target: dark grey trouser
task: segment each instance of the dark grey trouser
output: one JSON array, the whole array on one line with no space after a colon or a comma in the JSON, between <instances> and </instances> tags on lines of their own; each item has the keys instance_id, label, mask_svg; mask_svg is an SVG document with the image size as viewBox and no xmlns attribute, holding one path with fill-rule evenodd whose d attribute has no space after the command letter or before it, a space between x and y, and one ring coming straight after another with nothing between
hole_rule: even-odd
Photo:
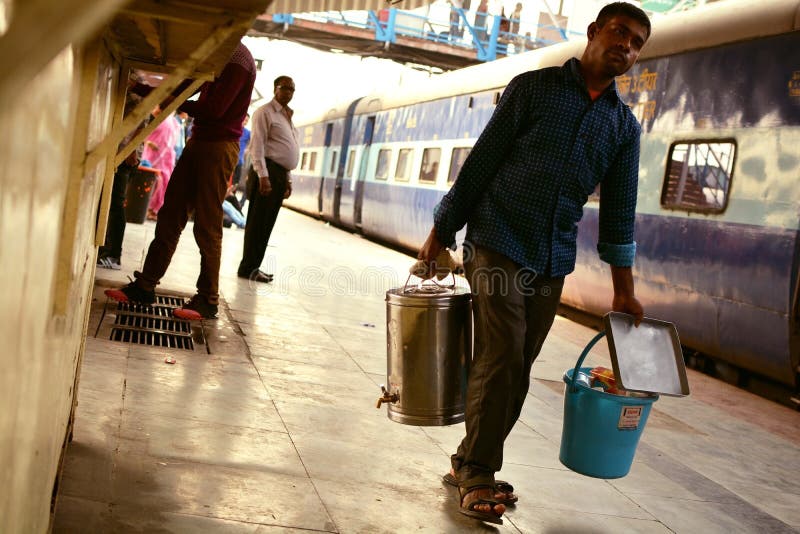
<instances>
[{"instance_id":1,"label":"dark grey trouser","mask_svg":"<svg viewBox=\"0 0 800 534\"><path fill-rule=\"evenodd\" d=\"M251 166L248 177L247 196L250 202L248 210L243 243L243 253L238 269L238 276L248 277L260 267L265 255L269 240L283 202L283 197L287 189L287 170L271 160L266 159L267 168L272 189L268 195L262 195L259 191L259 177Z\"/></svg>"},{"instance_id":2,"label":"dark grey trouser","mask_svg":"<svg viewBox=\"0 0 800 534\"><path fill-rule=\"evenodd\" d=\"M466 272L473 294L474 334L474 354L468 382L466 404L466 435L450 461L463 487L494 483L494 474L502 468L504 441L519 417L529 388L531 368L553 323L563 286L564 277L552 278L537 275L533 271L521 267L503 255L483 247L476 247L472 258L466 261Z\"/></svg>"},{"instance_id":3,"label":"dark grey trouser","mask_svg":"<svg viewBox=\"0 0 800 534\"><path fill-rule=\"evenodd\" d=\"M125 203L128 183L131 175L136 168L123 162L117 168L114 175L112 191L110 200L108 221L104 245L100 247L100 257L112 257L117 259L121 259L122 251L122 247L126 225Z\"/></svg>"}]
</instances>

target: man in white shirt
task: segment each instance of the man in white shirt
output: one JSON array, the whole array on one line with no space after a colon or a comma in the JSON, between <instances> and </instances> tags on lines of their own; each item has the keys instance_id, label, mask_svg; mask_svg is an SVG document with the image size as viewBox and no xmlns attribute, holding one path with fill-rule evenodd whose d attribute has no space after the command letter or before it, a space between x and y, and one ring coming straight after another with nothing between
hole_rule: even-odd
<instances>
[{"instance_id":1,"label":"man in white shirt","mask_svg":"<svg viewBox=\"0 0 800 534\"><path fill-rule=\"evenodd\" d=\"M238 270L238 276L258 282L270 283L274 275L261 272L260 267L283 200L292 194L290 171L297 167L299 156L298 133L292 122L293 110L287 106L294 96L295 85L291 77L280 76L274 80L274 97L270 102L256 110L251 118L252 124L250 150L252 165L248 172L247 196L251 203L247 215L242 258Z\"/></svg>"}]
</instances>

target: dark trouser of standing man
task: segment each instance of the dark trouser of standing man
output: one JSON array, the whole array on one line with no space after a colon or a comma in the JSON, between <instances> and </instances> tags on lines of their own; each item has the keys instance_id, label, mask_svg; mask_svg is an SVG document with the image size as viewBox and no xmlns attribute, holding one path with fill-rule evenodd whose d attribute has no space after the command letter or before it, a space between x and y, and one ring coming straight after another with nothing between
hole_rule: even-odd
<instances>
[{"instance_id":1,"label":"dark trouser of standing man","mask_svg":"<svg viewBox=\"0 0 800 534\"><path fill-rule=\"evenodd\" d=\"M100 247L97 262L98 266L117 270L121 268L121 262L122 246L126 225L125 203L128 183L132 172L137 168L123 162L117 167L114 177L110 201L107 227L104 245Z\"/></svg>"},{"instance_id":2,"label":"dark trouser of standing man","mask_svg":"<svg viewBox=\"0 0 800 534\"><path fill-rule=\"evenodd\" d=\"M259 191L259 178L253 168L249 169L247 185L247 197L250 202L247 215L242 257L238 270L238 276L261 282L268 282L272 280L272 274L266 274L259 270L287 188L287 175L288 171L270 159L266 159L267 169L272 190L266 195L262 195Z\"/></svg>"}]
</instances>

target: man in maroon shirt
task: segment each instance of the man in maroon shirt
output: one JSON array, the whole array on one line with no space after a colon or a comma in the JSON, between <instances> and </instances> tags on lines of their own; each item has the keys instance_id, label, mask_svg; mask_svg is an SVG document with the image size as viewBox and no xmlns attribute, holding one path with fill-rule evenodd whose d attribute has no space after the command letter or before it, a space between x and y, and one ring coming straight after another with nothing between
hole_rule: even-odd
<instances>
[{"instance_id":1,"label":"man in maroon shirt","mask_svg":"<svg viewBox=\"0 0 800 534\"><path fill-rule=\"evenodd\" d=\"M201 254L200 274L197 280L197 294L174 313L176 317L193 320L216 317L218 305L218 287L221 251L223 210L222 206L229 178L238 160L239 144L243 121L248 109L256 76L255 62L248 49L240 43L221 73L214 81L201 86L199 100L186 102L178 108L194 118L192 134L174 170L166 191L164 204L160 210L154 238L149 247L142 272L134 272L136 279L125 287L105 291L108 296L118 301L151 304L155 301L155 287L166 272L190 213L194 211L194 235Z\"/></svg>"}]
</instances>

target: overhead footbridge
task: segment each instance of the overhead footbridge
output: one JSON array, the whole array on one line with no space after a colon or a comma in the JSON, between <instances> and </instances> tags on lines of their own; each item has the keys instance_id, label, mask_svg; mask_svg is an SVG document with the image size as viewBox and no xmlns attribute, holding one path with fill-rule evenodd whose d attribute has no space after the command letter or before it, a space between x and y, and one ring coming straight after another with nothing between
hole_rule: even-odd
<instances>
[{"instance_id":1,"label":"overhead footbridge","mask_svg":"<svg viewBox=\"0 0 800 534\"><path fill-rule=\"evenodd\" d=\"M540 15L541 24L524 23L519 19L466 10L459 7L430 6L411 10L409 5L400 4L400 7L385 7L379 10L302 12L295 7L291 12L264 14L258 17L249 33L253 35L288 40L321 50L388 59L404 63L442 70L456 69L535 49L584 35L564 28L566 19L558 17L548 10Z\"/></svg>"}]
</instances>

